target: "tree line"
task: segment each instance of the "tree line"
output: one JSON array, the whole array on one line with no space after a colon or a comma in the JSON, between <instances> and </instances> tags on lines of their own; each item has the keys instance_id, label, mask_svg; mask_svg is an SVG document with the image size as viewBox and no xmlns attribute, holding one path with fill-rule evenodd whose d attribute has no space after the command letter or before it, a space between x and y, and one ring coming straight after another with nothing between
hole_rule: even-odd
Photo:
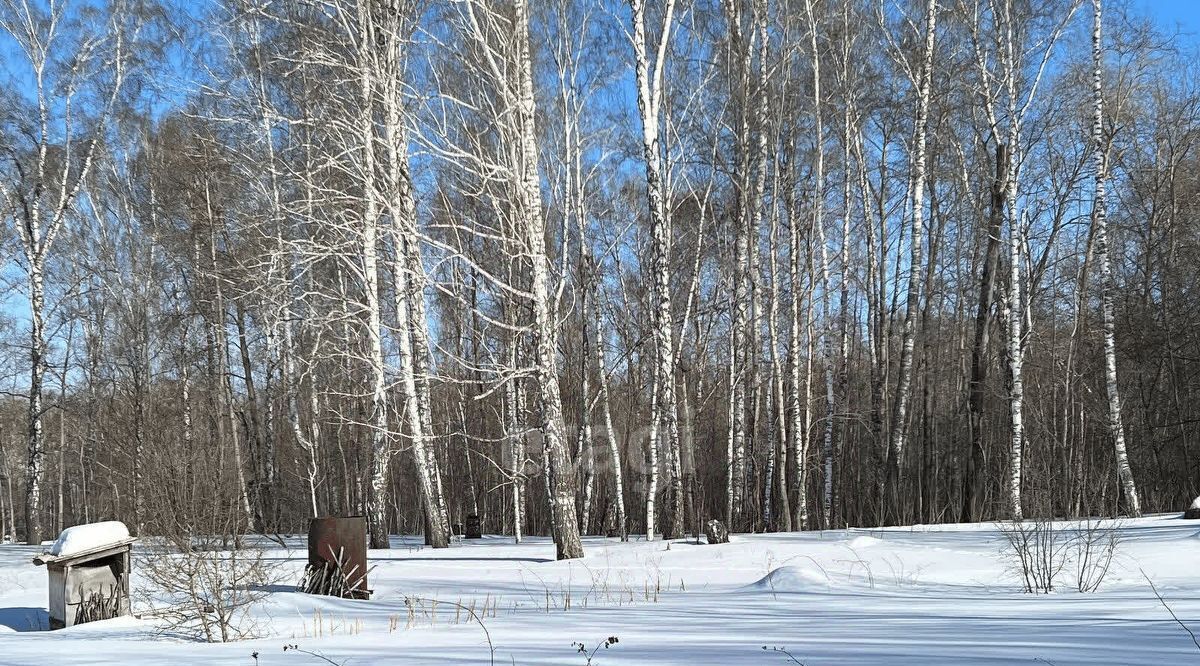
<instances>
[{"instance_id":1,"label":"tree line","mask_svg":"<svg viewBox=\"0 0 1200 666\"><path fill-rule=\"evenodd\" d=\"M492 533L552 535L561 559L582 556L582 534L679 538L717 517L735 530L769 531L1171 510L1200 492L1200 297L1191 286L1200 272L1200 82L1193 39L1168 32L1118 2L1099 0L378 0L222 0L200 8L164 0L0 1L0 50L9 84L0 95L0 217L4 222L3 385L0 407L0 528L34 544L67 524L117 517L142 534L301 531L312 515L366 514L373 547L387 547L389 534L420 532L437 548L472 514Z\"/></svg>"}]
</instances>

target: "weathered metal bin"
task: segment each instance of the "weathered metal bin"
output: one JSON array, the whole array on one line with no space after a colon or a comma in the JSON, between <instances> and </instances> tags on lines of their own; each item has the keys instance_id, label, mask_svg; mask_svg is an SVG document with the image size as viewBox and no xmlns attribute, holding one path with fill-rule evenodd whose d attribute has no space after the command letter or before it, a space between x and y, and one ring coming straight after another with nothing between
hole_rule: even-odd
<instances>
[{"instance_id":1,"label":"weathered metal bin","mask_svg":"<svg viewBox=\"0 0 1200 666\"><path fill-rule=\"evenodd\" d=\"M33 563L47 566L49 582L49 624L51 629L59 629L98 620L130 615L130 597L129 576L131 569L131 548L136 538L128 537L113 542L65 555L42 554L33 559Z\"/></svg>"},{"instance_id":2,"label":"weathered metal bin","mask_svg":"<svg viewBox=\"0 0 1200 666\"><path fill-rule=\"evenodd\" d=\"M300 589L305 592L359 599L369 599L367 553L366 522L363 516L325 517L311 519L308 536L308 563Z\"/></svg>"},{"instance_id":3,"label":"weathered metal bin","mask_svg":"<svg viewBox=\"0 0 1200 666\"><path fill-rule=\"evenodd\" d=\"M465 530L465 538L470 539L482 539L481 521L480 517L475 514L467 515Z\"/></svg>"}]
</instances>

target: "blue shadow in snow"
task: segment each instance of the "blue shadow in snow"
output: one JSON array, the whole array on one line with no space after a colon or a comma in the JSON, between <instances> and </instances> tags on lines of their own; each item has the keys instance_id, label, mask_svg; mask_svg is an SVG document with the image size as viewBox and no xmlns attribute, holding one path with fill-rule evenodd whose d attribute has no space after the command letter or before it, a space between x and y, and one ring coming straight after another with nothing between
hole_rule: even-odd
<instances>
[{"instance_id":1,"label":"blue shadow in snow","mask_svg":"<svg viewBox=\"0 0 1200 666\"><path fill-rule=\"evenodd\" d=\"M5 626L17 632L49 631L49 619L48 612L45 608L23 607L11 607L9 608L0 608L0 626Z\"/></svg>"},{"instance_id":2,"label":"blue shadow in snow","mask_svg":"<svg viewBox=\"0 0 1200 666\"><path fill-rule=\"evenodd\" d=\"M491 562L512 562L545 563L555 562L554 558L518 557L403 557L369 557L369 561L412 562L478 562L482 563Z\"/></svg>"}]
</instances>

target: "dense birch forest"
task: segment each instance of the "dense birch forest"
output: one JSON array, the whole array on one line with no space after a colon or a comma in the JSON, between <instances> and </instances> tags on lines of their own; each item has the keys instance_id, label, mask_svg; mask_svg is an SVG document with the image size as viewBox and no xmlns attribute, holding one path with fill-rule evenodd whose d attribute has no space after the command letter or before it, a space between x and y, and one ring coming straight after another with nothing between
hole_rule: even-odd
<instances>
[{"instance_id":1,"label":"dense birch forest","mask_svg":"<svg viewBox=\"0 0 1200 666\"><path fill-rule=\"evenodd\" d=\"M0 532L34 544L75 523L118 518L140 533L297 533L316 515L367 515L372 546L386 548L388 533L424 533L432 547L447 547L453 526L476 514L489 534L554 536L559 559L582 555L581 534L678 538L717 518L737 532L1152 512L1180 508L1200 492L1200 148L1200 69L1192 44L1115 0L217 0L0 0L0 203L3 305L0 322Z\"/></svg>"}]
</instances>

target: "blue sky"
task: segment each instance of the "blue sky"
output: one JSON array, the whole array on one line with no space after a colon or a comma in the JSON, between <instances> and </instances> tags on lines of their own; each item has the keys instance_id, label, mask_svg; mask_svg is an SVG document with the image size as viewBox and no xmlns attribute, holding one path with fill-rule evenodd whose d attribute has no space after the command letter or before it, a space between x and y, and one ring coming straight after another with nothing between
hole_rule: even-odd
<instances>
[{"instance_id":1,"label":"blue sky","mask_svg":"<svg viewBox=\"0 0 1200 666\"><path fill-rule=\"evenodd\" d=\"M1200 0L1129 0L1129 7L1133 14L1149 17L1168 34L1177 31L1181 33L1178 45L1185 51L1200 52ZM20 284L21 274L13 274L14 265L0 257L6 265L0 265L0 318L13 317L21 325L28 312L24 296L19 292L3 292L3 286L10 281ZM0 66L0 84L27 90L31 88L27 73L20 67L10 69ZM0 62L11 57L14 46L8 38L0 35ZM199 5L192 0L167 0L172 8L195 11ZM1090 6L1086 0L1076 21L1090 21ZM5 368L0 367L0 385L5 382ZM1122 0L1105 0L1106 6L1115 5Z\"/></svg>"},{"instance_id":2,"label":"blue sky","mask_svg":"<svg viewBox=\"0 0 1200 666\"><path fill-rule=\"evenodd\" d=\"M1200 0L1133 0L1132 7L1137 11L1153 17L1160 25L1166 28L1179 28L1181 32L1190 33L1193 39L1200 34Z\"/></svg>"}]
</instances>

